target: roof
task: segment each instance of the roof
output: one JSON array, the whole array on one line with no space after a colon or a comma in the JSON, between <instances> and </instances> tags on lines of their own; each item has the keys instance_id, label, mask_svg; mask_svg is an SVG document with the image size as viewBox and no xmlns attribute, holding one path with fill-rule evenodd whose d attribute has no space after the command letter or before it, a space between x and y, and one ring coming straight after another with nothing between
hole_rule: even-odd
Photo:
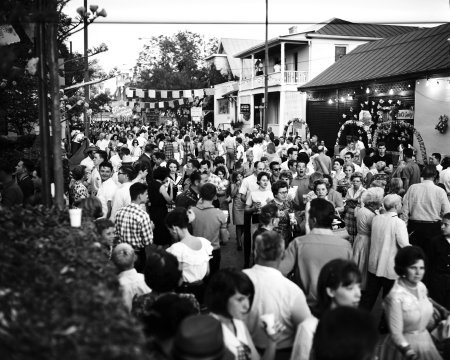
<instances>
[{"instance_id":1,"label":"roof","mask_svg":"<svg viewBox=\"0 0 450 360\"><path fill-rule=\"evenodd\" d=\"M387 78L406 77L412 78L417 76L450 71L450 42L446 39L450 38L450 24L445 24L437 27L421 29L400 35L361 45L343 57L309 82L298 88L302 90L327 87L337 87L337 85Z\"/></svg>"},{"instance_id":2,"label":"roof","mask_svg":"<svg viewBox=\"0 0 450 360\"><path fill-rule=\"evenodd\" d=\"M339 37L357 40L362 40L373 41L414 31L419 29L418 27L406 26L381 25L375 24L354 23L337 18L334 18L322 23L316 24L301 32L293 34L282 35L268 40L269 47L280 44L282 42L299 43L303 43L314 37L328 38L334 38ZM234 56L241 58L248 57L253 53L263 51L265 46L265 42L260 42L254 46L238 53Z\"/></svg>"},{"instance_id":3,"label":"roof","mask_svg":"<svg viewBox=\"0 0 450 360\"><path fill-rule=\"evenodd\" d=\"M248 39L222 38L221 38L219 43L218 54L211 55L209 58L213 56L227 56L229 65L232 72L233 76L239 76L240 66L241 68L240 59L235 57L233 55L248 48L260 43L262 40Z\"/></svg>"}]
</instances>

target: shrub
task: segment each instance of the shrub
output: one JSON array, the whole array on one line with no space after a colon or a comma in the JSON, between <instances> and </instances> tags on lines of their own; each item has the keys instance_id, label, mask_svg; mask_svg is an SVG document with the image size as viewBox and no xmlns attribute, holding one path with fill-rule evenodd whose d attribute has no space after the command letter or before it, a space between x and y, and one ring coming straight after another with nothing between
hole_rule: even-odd
<instances>
[{"instance_id":1,"label":"shrub","mask_svg":"<svg viewBox=\"0 0 450 360\"><path fill-rule=\"evenodd\" d=\"M92 222L84 222L81 228L70 228L67 211L50 210L41 208L14 208L10 210L0 209L0 350L3 359L145 359L144 339L140 325L128 313L123 304L119 293L115 270L108 260L106 244L101 244Z\"/></svg>"}]
</instances>

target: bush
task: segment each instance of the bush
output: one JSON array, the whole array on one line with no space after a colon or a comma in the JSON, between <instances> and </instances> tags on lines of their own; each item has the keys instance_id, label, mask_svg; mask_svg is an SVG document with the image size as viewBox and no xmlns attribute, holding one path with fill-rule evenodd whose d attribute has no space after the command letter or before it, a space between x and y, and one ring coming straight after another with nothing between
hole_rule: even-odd
<instances>
[{"instance_id":1,"label":"bush","mask_svg":"<svg viewBox=\"0 0 450 360\"><path fill-rule=\"evenodd\" d=\"M0 209L0 350L3 359L145 359L144 339L140 325L128 313L123 304L120 296L114 267L108 260L106 244L101 244L92 222L84 222L81 228L70 228L67 211L50 210L41 208L14 208L10 210Z\"/></svg>"}]
</instances>

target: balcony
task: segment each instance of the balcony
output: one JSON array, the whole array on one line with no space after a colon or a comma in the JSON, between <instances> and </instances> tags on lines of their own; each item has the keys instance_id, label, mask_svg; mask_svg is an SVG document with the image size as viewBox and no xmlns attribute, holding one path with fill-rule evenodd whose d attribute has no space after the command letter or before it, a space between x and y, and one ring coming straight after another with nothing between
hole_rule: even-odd
<instances>
[{"instance_id":1,"label":"balcony","mask_svg":"<svg viewBox=\"0 0 450 360\"><path fill-rule=\"evenodd\" d=\"M284 71L284 77L282 80L281 72L271 73L268 77L268 86L295 85L299 85L303 84L307 82L308 72L306 71ZM264 87L264 75L260 75L252 78L246 79L241 80L239 86L240 91L256 89L259 88Z\"/></svg>"}]
</instances>

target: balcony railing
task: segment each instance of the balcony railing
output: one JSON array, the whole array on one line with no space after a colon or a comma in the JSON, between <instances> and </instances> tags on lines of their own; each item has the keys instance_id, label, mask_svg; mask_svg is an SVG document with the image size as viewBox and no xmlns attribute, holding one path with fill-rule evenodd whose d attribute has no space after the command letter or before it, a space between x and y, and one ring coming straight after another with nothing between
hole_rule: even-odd
<instances>
[{"instance_id":1,"label":"balcony railing","mask_svg":"<svg viewBox=\"0 0 450 360\"><path fill-rule=\"evenodd\" d=\"M268 77L268 86L293 85L299 85L303 84L307 82L307 71L284 71L284 79L281 78L281 72L271 73ZM254 89L264 87L264 75L260 75L253 78L245 79L241 79L239 87L241 91Z\"/></svg>"}]
</instances>

